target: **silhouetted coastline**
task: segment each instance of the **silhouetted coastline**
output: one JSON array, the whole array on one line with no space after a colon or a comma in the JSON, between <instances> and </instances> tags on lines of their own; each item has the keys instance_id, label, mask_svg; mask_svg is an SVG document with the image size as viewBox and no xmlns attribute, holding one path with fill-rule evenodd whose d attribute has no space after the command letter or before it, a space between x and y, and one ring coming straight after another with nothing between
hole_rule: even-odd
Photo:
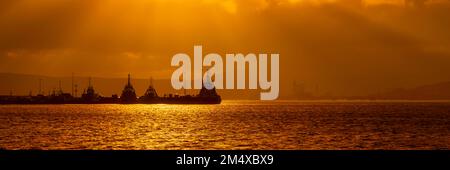
<instances>
[{"instance_id":1,"label":"silhouetted coastline","mask_svg":"<svg viewBox=\"0 0 450 170\"><path fill-rule=\"evenodd\" d=\"M131 76L128 74L128 81L120 96L114 94L110 97L100 96L95 90L90 80L87 89L85 89L80 97L74 97L72 94L63 92L61 88L57 91L54 90L51 94L47 95L40 94L36 95L22 96L6 95L0 96L0 104L221 104L221 96L218 95L215 88L209 90L204 87L201 89L198 95L181 95L169 94L162 97L158 96L156 90L151 83L144 95L138 98L131 82Z\"/></svg>"}]
</instances>

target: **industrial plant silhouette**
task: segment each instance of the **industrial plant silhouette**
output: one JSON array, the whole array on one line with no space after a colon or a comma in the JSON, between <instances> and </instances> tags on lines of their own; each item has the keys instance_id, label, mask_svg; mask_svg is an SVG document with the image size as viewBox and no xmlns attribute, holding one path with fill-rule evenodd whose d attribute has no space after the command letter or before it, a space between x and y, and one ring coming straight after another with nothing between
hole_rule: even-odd
<instances>
[{"instance_id":1,"label":"industrial plant silhouette","mask_svg":"<svg viewBox=\"0 0 450 170\"><path fill-rule=\"evenodd\" d=\"M156 90L153 86L153 81L151 80L150 84L143 96L137 97L135 90L131 82L131 75L128 73L128 80L120 96L114 94L110 97L100 96L95 90L90 77L87 89L84 90L80 98L76 96L77 91L76 86L72 82L72 93L64 93L60 84L59 90L54 90L50 95L43 95L40 88L39 94L34 96L30 94L29 96L15 96L11 95L7 96L0 96L0 104L139 104L137 103L146 104L221 104L221 96L218 95L215 88L209 90L203 86L198 95L179 95L169 94L162 97L158 96ZM41 79L39 82L41 89Z\"/></svg>"}]
</instances>

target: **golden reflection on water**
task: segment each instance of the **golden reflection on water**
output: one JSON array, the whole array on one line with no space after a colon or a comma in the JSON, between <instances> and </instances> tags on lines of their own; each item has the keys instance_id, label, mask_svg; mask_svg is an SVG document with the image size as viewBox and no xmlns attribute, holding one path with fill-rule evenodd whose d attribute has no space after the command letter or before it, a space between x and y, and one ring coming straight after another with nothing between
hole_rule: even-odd
<instances>
[{"instance_id":1,"label":"golden reflection on water","mask_svg":"<svg viewBox=\"0 0 450 170\"><path fill-rule=\"evenodd\" d=\"M0 147L6 149L448 149L450 144L450 104L445 102L441 103L419 103L323 102L274 102L227 101L219 105L167 105L163 104L153 105L138 104L133 105L0 105Z\"/></svg>"}]
</instances>

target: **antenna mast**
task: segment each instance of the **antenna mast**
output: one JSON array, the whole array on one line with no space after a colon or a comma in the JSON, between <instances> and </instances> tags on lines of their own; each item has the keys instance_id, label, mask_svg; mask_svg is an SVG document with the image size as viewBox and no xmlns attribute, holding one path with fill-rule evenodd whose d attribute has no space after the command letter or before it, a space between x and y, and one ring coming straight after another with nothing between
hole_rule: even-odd
<instances>
[{"instance_id":1,"label":"antenna mast","mask_svg":"<svg viewBox=\"0 0 450 170\"><path fill-rule=\"evenodd\" d=\"M39 95L43 94L42 93L42 80L40 77L39 82Z\"/></svg>"},{"instance_id":2,"label":"antenna mast","mask_svg":"<svg viewBox=\"0 0 450 170\"><path fill-rule=\"evenodd\" d=\"M71 95L74 96L74 74L72 71L72 76L71 79L72 77L71 81L72 79L71 87L72 85L72 90Z\"/></svg>"},{"instance_id":3,"label":"antenna mast","mask_svg":"<svg viewBox=\"0 0 450 170\"><path fill-rule=\"evenodd\" d=\"M128 85L130 86L131 85L130 78L130 74L128 74Z\"/></svg>"}]
</instances>

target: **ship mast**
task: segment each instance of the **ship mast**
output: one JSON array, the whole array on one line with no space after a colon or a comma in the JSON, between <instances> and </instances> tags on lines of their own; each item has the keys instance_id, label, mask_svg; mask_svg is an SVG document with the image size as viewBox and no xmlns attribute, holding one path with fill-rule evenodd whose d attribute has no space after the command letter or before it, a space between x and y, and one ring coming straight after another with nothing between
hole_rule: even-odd
<instances>
[{"instance_id":1,"label":"ship mast","mask_svg":"<svg viewBox=\"0 0 450 170\"><path fill-rule=\"evenodd\" d=\"M71 76L72 80L71 78L72 82L71 87L72 85L72 90L71 95L74 96L74 73L72 73L72 78Z\"/></svg>"},{"instance_id":2,"label":"ship mast","mask_svg":"<svg viewBox=\"0 0 450 170\"><path fill-rule=\"evenodd\" d=\"M42 93L42 80L40 77L39 82L39 95L43 94Z\"/></svg>"},{"instance_id":3,"label":"ship mast","mask_svg":"<svg viewBox=\"0 0 450 170\"><path fill-rule=\"evenodd\" d=\"M132 85L131 84L130 79L130 74L128 74L128 86Z\"/></svg>"}]
</instances>

